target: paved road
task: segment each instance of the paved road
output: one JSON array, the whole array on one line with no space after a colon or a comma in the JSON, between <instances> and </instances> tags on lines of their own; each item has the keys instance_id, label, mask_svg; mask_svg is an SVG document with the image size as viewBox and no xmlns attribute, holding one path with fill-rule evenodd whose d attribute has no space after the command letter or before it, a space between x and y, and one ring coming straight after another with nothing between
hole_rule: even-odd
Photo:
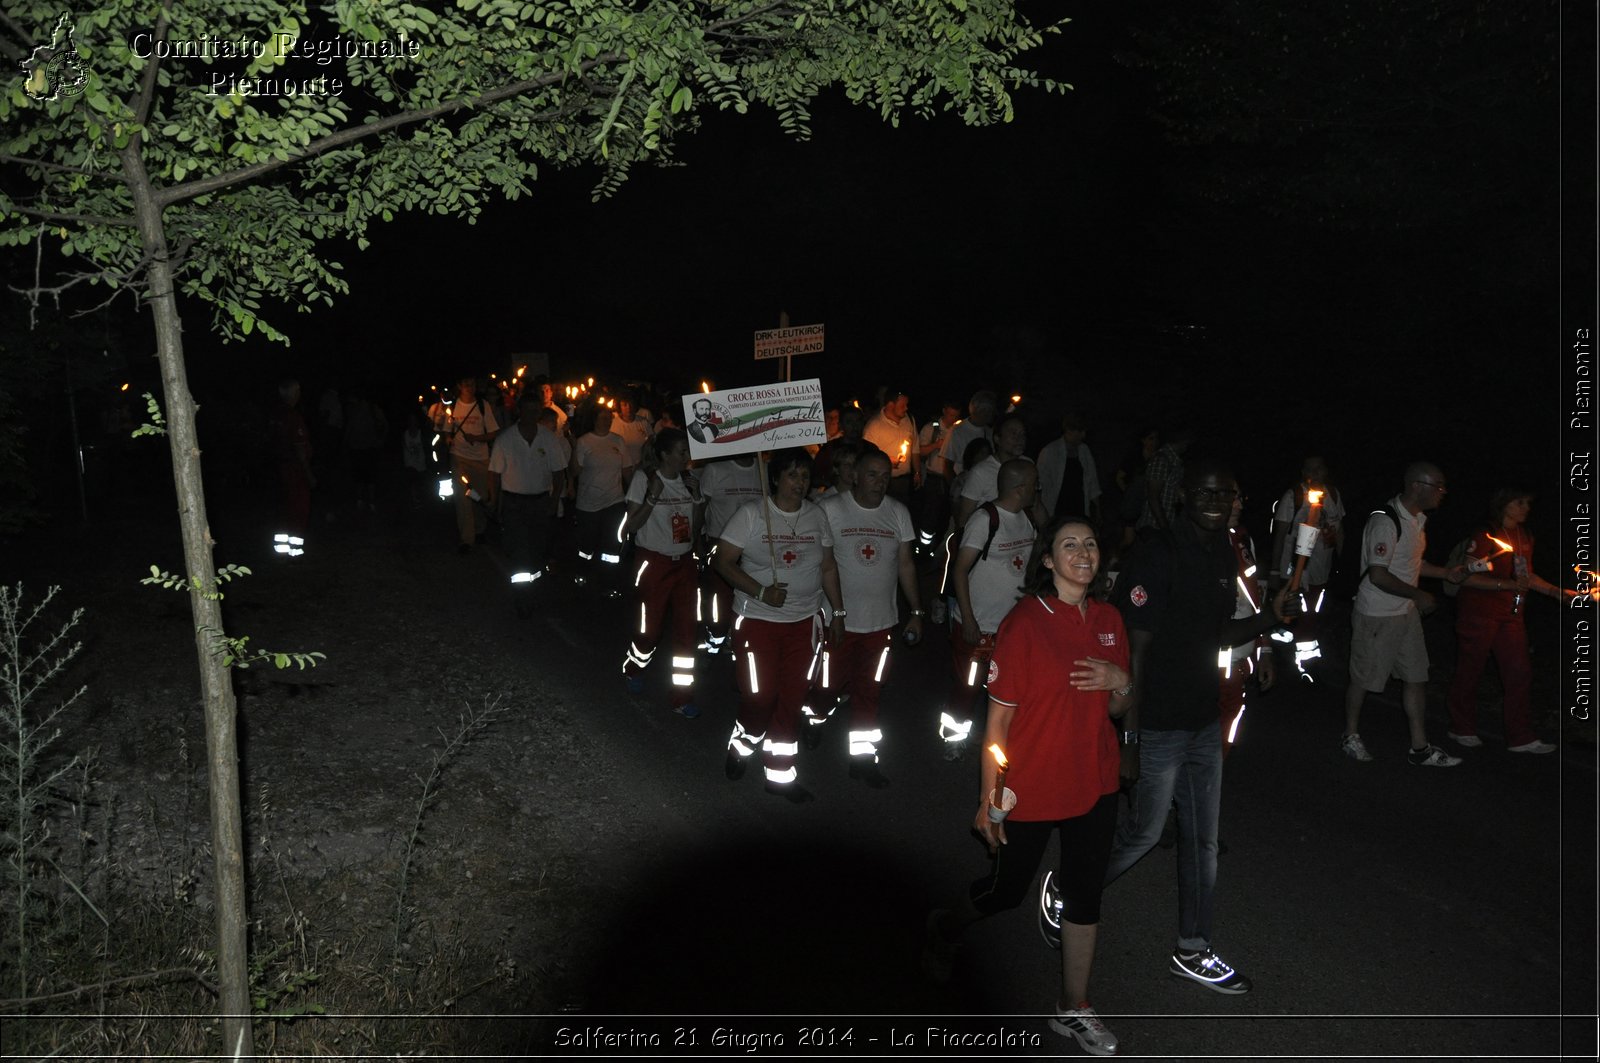
<instances>
[{"instance_id":1,"label":"paved road","mask_svg":"<svg viewBox=\"0 0 1600 1063\"><path fill-rule=\"evenodd\" d=\"M519 1038L551 1053L620 1056L764 1052L791 1055L1079 1055L1044 1022L1059 987L1058 955L1042 944L1031 909L999 916L972 929L952 983L938 988L922 978L919 961L924 916L986 870L986 852L967 830L978 786L976 762L944 763L934 724L949 681L942 635L897 652L884 706L886 792L848 780L844 727L830 724L822 748L801 753L800 776L818 800L798 808L762 792L758 771L730 784L720 770L736 701L730 660L702 663L697 693L705 715L691 722L666 710L666 674L651 675L645 697L628 697L619 674L632 605L600 600L559 577L543 583L538 617L485 624L492 651L529 655L530 670L565 695L634 789L605 796L632 821L584 854L612 946L566 960L571 1017L529 1020ZM1551 757L1514 756L1490 743L1454 770L1415 769L1404 762L1405 728L1396 696L1370 703L1362 732L1378 760L1360 765L1339 754L1342 682L1281 689L1252 706L1226 776L1216 947L1257 983L1250 995L1226 998L1166 974L1177 919L1173 853L1158 849L1107 892L1092 997L1132 1057L1546 1056L1594 1045L1594 1019L1561 1024L1560 1013L1595 1012L1595 749L1570 745ZM451 586L485 604L505 595L503 560L492 548L456 558L449 513L443 508L366 541L340 526L321 536L323 549L437 549ZM632 1044L628 1033L661 1037L660 1046Z\"/></svg>"},{"instance_id":2,"label":"paved road","mask_svg":"<svg viewBox=\"0 0 1600 1063\"><path fill-rule=\"evenodd\" d=\"M1202 1057L1551 1055L1594 1039L1593 1020L1561 1030L1560 1011L1593 1011L1594 749L1570 748L1550 757L1512 756L1490 743L1447 772L1408 766L1404 721L1395 695L1370 703L1362 729L1377 761L1360 765L1339 754L1342 683L1284 688L1255 703L1227 769L1216 947L1257 983L1246 997L1224 998L1165 973L1177 917L1173 854L1158 849L1107 892L1092 994L1131 1055ZM1058 955L1043 944L1028 909L974 927L952 984L940 989L922 979L918 960L924 915L985 870L987 856L967 828L978 790L976 762L944 763L933 725L948 680L941 636L897 651L884 708L886 792L848 780L843 727L830 724L822 749L802 752L800 776L819 799L799 808L763 793L757 772L730 784L719 770L736 702L730 662L702 663L697 694L705 715L689 722L666 710L665 675L652 676L645 697L628 698L619 677L627 604L600 602L558 579L538 620L562 656L551 667L583 678L588 717L639 785L638 807L654 826L651 844L594 852L614 917L614 943L572 987L573 1019L539 1029L558 1046L615 1054L599 1033L658 1032L701 1051L745 1052L760 1034L783 1033L789 1054L915 1054L921 1052L1079 1054L1043 1022L1058 989ZM798 1045L803 1027L851 1032L851 1042L815 1048ZM493 556L470 559L491 591Z\"/></svg>"}]
</instances>

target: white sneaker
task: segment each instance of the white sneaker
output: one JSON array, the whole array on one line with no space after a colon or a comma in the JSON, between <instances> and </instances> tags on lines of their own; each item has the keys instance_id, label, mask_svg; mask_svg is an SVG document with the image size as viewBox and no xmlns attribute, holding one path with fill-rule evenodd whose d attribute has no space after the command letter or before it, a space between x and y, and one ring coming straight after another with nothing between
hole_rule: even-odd
<instances>
[{"instance_id":1,"label":"white sneaker","mask_svg":"<svg viewBox=\"0 0 1600 1063\"><path fill-rule=\"evenodd\" d=\"M1411 750L1408 754L1408 760L1410 764L1418 766L1449 767L1457 766L1462 762L1460 758L1449 755L1437 747L1430 744L1420 750Z\"/></svg>"},{"instance_id":2,"label":"white sneaker","mask_svg":"<svg viewBox=\"0 0 1600 1063\"><path fill-rule=\"evenodd\" d=\"M1483 745L1482 739L1475 735L1459 735L1453 732L1447 731L1447 737L1458 745L1468 748L1475 748Z\"/></svg>"},{"instance_id":3,"label":"white sneaker","mask_svg":"<svg viewBox=\"0 0 1600 1063\"><path fill-rule=\"evenodd\" d=\"M1344 753L1351 758L1363 762L1369 762L1373 760L1372 756L1367 750L1358 734L1344 735L1341 741L1341 748Z\"/></svg>"},{"instance_id":4,"label":"white sneaker","mask_svg":"<svg viewBox=\"0 0 1600 1063\"><path fill-rule=\"evenodd\" d=\"M1515 753L1546 754L1554 752L1557 747L1552 744L1536 739L1527 743L1509 747L1509 751Z\"/></svg>"},{"instance_id":5,"label":"white sneaker","mask_svg":"<svg viewBox=\"0 0 1600 1063\"><path fill-rule=\"evenodd\" d=\"M1118 1040L1108 1029L1093 1008L1085 1006L1080 1008L1064 1009L1057 1007L1055 1016L1050 1022L1052 1029L1061 1034L1073 1037L1084 1050L1092 1055L1105 1056L1115 1055L1118 1049Z\"/></svg>"}]
</instances>

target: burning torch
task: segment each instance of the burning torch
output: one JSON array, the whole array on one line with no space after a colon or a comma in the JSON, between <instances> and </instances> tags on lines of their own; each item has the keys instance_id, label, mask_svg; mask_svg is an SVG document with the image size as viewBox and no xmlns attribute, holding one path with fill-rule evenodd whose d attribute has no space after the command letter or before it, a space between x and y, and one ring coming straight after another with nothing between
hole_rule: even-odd
<instances>
[{"instance_id":1,"label":"burning torch","mask_svg":"<svg viewBox=\"0 0 1600 1063\"><path fill-rule=\"evenodd\" d=\"M1319 539L1322 502L1324 492L1319 489L1308 490L1307 499L1309 506L1306 521L1297 525L1295 547L1296 560L1290 581L1289 591L1291 595L1299 593L1305 567L1315 548Z\"/></svg>"},{"instance_id":2,"label":"burning torch","mask_svg":"<svg viewBox=\"0 0 1600 1063\"><path fill-rule=\"evenodd\" d=\"M989 819L995 823L1002 822L1017 803L1017 795L1004 785L1008 770L1008 761L1001 747L996 743L987 748L994 757L998 766L994 787L989 796L990 802L988 811Z\"/></svg>"}]
</instances>

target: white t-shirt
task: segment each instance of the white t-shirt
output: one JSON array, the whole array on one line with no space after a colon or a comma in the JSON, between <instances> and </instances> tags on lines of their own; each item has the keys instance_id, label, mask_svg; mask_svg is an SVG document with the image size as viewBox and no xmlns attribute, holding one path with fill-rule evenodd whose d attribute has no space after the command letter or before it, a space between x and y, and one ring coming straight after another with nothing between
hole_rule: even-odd
<instances>
[{"instance_id":1,"label":"white t-shirt","mask_svg":"<svg viewBox=\"0 0 1600 1063\"><path fill-rule=\"evenodd\" d=\"M591 432L579 438L574 448L572 466L577 479L576 508L583 512L595 512L611 507L624 500L624 490L620 479L624 465L623 444L619 438L610 434L601 436Z\"/></svg>"},{"instance_id":2,"label":"white t-shirt","mask_svg":"<svg viewBox=\"0 0 1600 1063\"><path fill-rule=\"evenodd\" d=\"M566 465L558 438L541 425L531 441L525 439L520 428L514 427L496 437L489 461L489 471L500 475L502 489L515 494L534 495L550 492L555 474L564 472Z\"/></svg>"},{"instance_id":3,"label":"white t-shirt","mask_svg":"<svg viewBox=\"0 0 1600 1063\"><path fill-rule=\"evenodd\" d=\"M875 446L889 457L892 463L891 476L897 477L911 474L913 455L918 444L915 424L909 415L895 423L881 412L866 425L862 440ZM906 448L902 458L902 445Z\"/></svg>"},{"instance_id":4,"label":"white t-shirt","mask_svg":"<svg viewBox=\"0 0 1600 1063\"><path fill-rule=\"evenodd\" d=\"M759 466L753 459L748 466L741 466L735 459L714 460L698 468L702 496L706 501L705 534L710 538L718 538L735 512L742 506L762 497Z\"/></svg>"},{"instance_id":5,"label":"white t-shirt","mask_svg":"<svg viewBox=\"0 0 1600 1063\"><path fill-rule=\"evenodd\" d=\"M833 541L830 525L820 506L805 500L797 513L784 513L769 499L745 504L730 519L719 539L741 550L740 567L764 587L780 581L786 585L786 599L783 607L768 606L741 590L735 592L735 607L742 616L781 623L799 621L819 612L822 600L821 571L825 552L832 551ZM761 507L766 506L771 522L770 540Z\"/></svg>"},{"instance_id":6,"label":"white t-shirt","mask_svg":"<svg viewBox=\"0 0 1600 1063\"><path fill-rule=\"evenodd\" d=\"M849 493L832 496L821 503L834 538L833 551L839 572L847 632L877 633L898 623L897 593L900 550L911 550L917 537L907 506L887 496L874 510L861 507Z\"/></svg>"},{"instance_id":7,"label":"white t-shirt","mask_svg":"<svg viewBox=\"0 0 1600 1063\"><path fill-rule=\"evenodd\" d=\"M1296 560L1295 545L1298 525L1309 516L1310 502L1295 503L1300 491L1292 487L1284 493L1274 510L1274 521L1289 524L1278 561L1278 573L1287 577L1292 571ZM1325 585L1330 577L1334 550L1333 543L1324 535L1319 537L1304 571L1303 582L1318 586ZM1322 521L1330 527L1336 527L1346 515L1339 492L1331 490L1325 493L1322 504Z\"/></svg>"},{"instance_id":8,"label":"white t-shirt","mask_svg":"<svg viewBox=\"0 0 1600 1063\"><path fill-rule=\"evenodd\" d=\"M1013 513L997 508L999 524L986 558L980 557L968 575L970 599L980 633L994 634L1013 606L1022 596L1028 561L1034 545L1036 534L1033 524L1024 512ZM968 520L962 532L959 548L972 548L981 552L989 536L989 515L985 509L979 507ZM962 619L958 599L952 597L952 615L958 623Z\"/></svg>"},{"instance_id":9,"label":"white t-shirt","mask_svg":"<svg viewBox=\"0 0 1600 1063\"><path fill-rule=\"evenodd\" d=\"M945 468L953 475L958 475L965 470L961 460L968 445L977 438L993 440L993 433L990 427L976 425L964 419L956 422L949 431L939 452L939 456L945 463Z\"/></svg>"},{"instance_id":10,"label":"white t-shirt","mask_svg":"<svg viewBox=\"0 0 1600 1063\"><path fill-rule=\"evenodd\" d=\"M1365 572L1374 564L1388 568L1390 575L1412 586L1417 586L1426 543L1424 528L1427 514L1419 513L1413 516L1401 503L1398 494L1388 503L1400 517L1400 530L1397 537L1394 521L1385 513L1376 512L1369 516L1363 532L1360 564L1363 572L1354 603L1355 611L1374 617L1403 615L1416 607L1412 599L1388 593L1375 586Z\"/></svg>"},{"instance_id":11,"label":"white t-shirt","mask_svg":"<svg viewBox=\"0 0 1600 1063\"><path fill-rule=\"evenodd\" d=\"M693 510L699 499L691 478L661 476L661 494L644 523L634 533L635 542L640 547L667 556L679 556L693 550ZM649 478L643 470L635 470L625 498L630 503L644 503Z\"/></svg>"},{"instance_id":12,"label":"white t-shirt","mask_svg":"<svg viewBox=\"0 0 1600 1063\"><path fill-rule=\"evenodd\" d=\"M651 437L648 423L636 417L633 421L623 422L619 418L614 420L611 431L621 439L624 445L625 466L636 467L641 461L643 444Z\"/></svg>"},{"instance_id":13,"label":"white t-shirt","mask_svg":"<svg viewBox=\"0 0 1600 1063\"><path fill-rule=\"evenodd\" d=\"M501 427L492 406L479 399L467 405L459 401L450 406L438 402L429 410L435 433L443 434L449 442L450 454L468 461L487 462L490 456L490 443L468 442L465 434L494 436L500 432Z\"/></svg>"},{"instance_id":14,"label":"white t-shirt","mask_svg":"<svg viewBox=\"0 0 1600 1063\"><path fill-rule=\"evenodd\" d=\"M967 474L960 495L976 504L995 500L998 496L998 475L1002 462L996 457L992 455L966 472ZM1022 460L1031 460L1024 457Z\"/></svg>"}]
</instances>

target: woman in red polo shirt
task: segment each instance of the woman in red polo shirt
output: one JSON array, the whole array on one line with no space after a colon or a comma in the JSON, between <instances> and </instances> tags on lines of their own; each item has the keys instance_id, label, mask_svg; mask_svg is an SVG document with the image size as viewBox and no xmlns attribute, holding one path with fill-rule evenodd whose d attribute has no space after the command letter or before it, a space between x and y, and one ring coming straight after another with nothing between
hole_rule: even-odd
<instances>
[{"instance_id":1,"label":"woman in red polo shirt","mask_svg":"<svg viewBox=\"0 0 1600 1063\"><path fill-rule=\"evenodd\" d=\"M1100 547L1093 528L1083 518L1065 518L1048 527L1040 583L1012 609L998 631L988 679L990 699L984 746L999 744L1008 759L1007 787L1017 795L1015 807L1001 824L989 819L990 797L998 765L992 754L983 754L979 807L973 825L996 853L992 873L972 884L967 900L954 911L936 913L930 921L930 946L949 949L960 929L979 918L1016 907L1033 892L1034 877L1052 832L1061 831L1061 864L1056 874L1065 902L1062 939L1063 989L1052 1026L1093 1054L1114 1055L1118 1043L1086 1000L1096 937L1101 889L1113 841L1120 756L1114 721L1130 706L1132 688L1126 632L1116 608L1089 596L1100 564Z\"/></svg>"}]
</instances>

